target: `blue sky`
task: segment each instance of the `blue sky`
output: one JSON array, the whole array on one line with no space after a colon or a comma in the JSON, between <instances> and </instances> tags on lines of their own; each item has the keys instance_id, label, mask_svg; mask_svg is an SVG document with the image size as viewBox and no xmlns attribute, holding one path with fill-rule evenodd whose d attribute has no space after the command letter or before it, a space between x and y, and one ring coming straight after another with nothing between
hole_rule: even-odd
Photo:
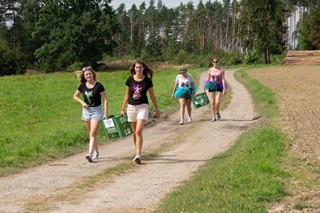
<instances>
[{"instance_id":1,"label":"blue sky","mask_svg":"<svg viewBox=\"0 0 320 213\"><path fill-rule=\"evenodd\" d=\"M148 5L150 1L151 0L112 0L111 4L113 7L113 9L115 9L122 3L124 3L126 6L126 10L130 9L132 5L132 4L136 4L137 8L143 2L144 2ZM179 6L182 1L183 4L187 4L188 2L192 2L194 6L197 6L199 2L199 0L162 0L162 3L168 7L170 8ZM209 0L202 0L202 4L203 2L204 4ZM155 1L155 5L157 5L158 1L156 0ZM217 1L215 0L211 0L211 2Z\"/></svg>"}]
</instances>

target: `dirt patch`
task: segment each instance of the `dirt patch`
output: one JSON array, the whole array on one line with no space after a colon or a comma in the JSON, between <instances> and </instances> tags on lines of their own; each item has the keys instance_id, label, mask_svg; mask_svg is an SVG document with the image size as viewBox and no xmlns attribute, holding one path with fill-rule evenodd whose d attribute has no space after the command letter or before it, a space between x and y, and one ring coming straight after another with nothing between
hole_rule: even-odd
<instances>
[{"instance_id":1,"label":"dirt patch","mask_svg":"<svg viewBox=\"0 0 320 213\"><path fill-rule=\"evenodd\" d=\"M289 133L290 141L288 145L289 155L288 161L286 165L293 175L289 191L290 195L285 199L283 203L271 207L270 211L281 212L290 212L299 210L311 212L320 212L320 178L319 174L320 166L320 101L319 97L320 85L320 73L319 66L285 66L273 68L268 68L251 71L250 76L258 80L275 92L281 112L280 125L284 132Z\"/></svg>"},{"instance_id":2,"label":"dirt patch","mask_svg":"<svg viewBox=\"0 0 320 213\"><path fill-rule=\"evenodd\" d=\"M104 145L100 147L101 158L94 163L88 163L84 157L85 153L79 154L44 165L29 169L22 173L2 178L0 182L0 212L37 212L41 211L52 212L151 212L158 204L163 197L177 186L190 177L196 172L200 165L204 164L214 157L230 148L239 136L256 122L257 117L249 94L245 88L233 78L234 71L226 70L226 78L233 91L232 100L226 109L221 112L222 120L218 122L211 122L210 105L197 109L193 109L193 122L182 126L178 125L179 115L178 111L163 119L144 131L144 146L141 166L135 165L132 161L134 150L131 136ZM206 78L206 73L202 74L200 83ZM111 175L107 172L111 170Z\"/></svg>"}]
</instances>

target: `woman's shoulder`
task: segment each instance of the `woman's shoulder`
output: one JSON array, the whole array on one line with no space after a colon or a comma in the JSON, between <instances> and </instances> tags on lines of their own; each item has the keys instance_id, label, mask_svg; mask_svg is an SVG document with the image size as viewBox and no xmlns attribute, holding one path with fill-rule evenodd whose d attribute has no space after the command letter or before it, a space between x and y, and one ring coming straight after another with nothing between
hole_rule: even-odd
<instances>
[{"instance_id":1,"label":"woman's shoulder","mask_svg":"<svg viewBox=\"0 0 320 213\"><path fill-rule=\"evenodd\" d=\"M103 86L103 84L102 83L97 81L95 85L98 86Z\"/></svg>"}]
</instances>

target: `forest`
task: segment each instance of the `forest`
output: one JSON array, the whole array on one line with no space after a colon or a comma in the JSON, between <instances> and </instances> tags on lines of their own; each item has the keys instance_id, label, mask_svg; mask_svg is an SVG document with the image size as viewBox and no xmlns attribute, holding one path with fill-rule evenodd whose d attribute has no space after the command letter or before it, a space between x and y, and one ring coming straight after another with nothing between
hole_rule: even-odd
<instances>
[{"instance_id":1,"label":"forest","mask_svg":"<svg viewBox=\"0 0 320 213\"><path fill-rule=\"evenodd\" d=\"M29 70L40 72L58 72L73 71L89 64L98 70L101 61L116 60L128 60L138 58L148 61L168 62L178 64L195 64L201 66L208 66L211 56L215 54L221 57L221 64L229 65L263 63L268 64L283 56L288 49L288 28L287 19L295 8L302 7L304 12L298 21L294 36L299 42L298 49L303 50L309 50L320 49L320 0L231 0L199 2L196 6L191 3L181 4L175 8L169 8L160 1L151 0L138 5L133 4L131 8L126 8L126 4L120 4L117 9L110 6L111 0L0 0L0 75L24 74Z\"/></svg>"}]
</instances>

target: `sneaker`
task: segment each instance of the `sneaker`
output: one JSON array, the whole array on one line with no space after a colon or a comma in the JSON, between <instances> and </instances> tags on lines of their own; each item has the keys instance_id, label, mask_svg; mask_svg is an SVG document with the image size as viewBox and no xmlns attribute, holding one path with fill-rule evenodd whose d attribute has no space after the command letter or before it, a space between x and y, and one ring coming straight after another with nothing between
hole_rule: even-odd
<instances>
[{"instance_id":1,"label":"sneaker","mask_svg":"<svg viewBox=\"0 0 320 213\"><path fill-rule=\"evenodd\" d=\"M132 160L134 161L138 164L141 164L141 160L140 156L134 156L136 157Z\"/></svg>"},{"instance_id":2,"label":"sneaker","mask_svg":"<svg viewBox=\"0 0 320 213\"><path fill-rule=\"evenodd\" d=\"M190 117L188 117L188 123L192 122L192 118Z\"/></svg>"},{"instance_id":3,"label":"sneaker","mask_svg":"<svg viewBox=\"0 0 320 213\"><path fill-rule=\"evenodd\" d=\"M91 154L88 154L85 156L86 158L89 162L92 162L92 159Z\"/></svg>"},{"instance_id":4,"label":"sneaker","mask_svg":"<svg viewBox=\"0 0 320 213\"><path fill-rule=\"evenodd\" d=\"M184 123L184 121L182 119L179 123L179 125L183 125Z\"/></svg>"},{"instance_id":5,"label":"sneaker","mask_svg":"<svg viewBox=\"0 0 320 213\"><path fill-rule=\"evenodd\" d=\"M217 121L216 120L216 118L214 118L210 121L213 122Z\"/></svg>"},{"instance_id":6,"label":"sneaker","mask_svg":"<svg viewBox=\"0 0 320 213\"><path fill-rule=\"evenodd\" d=\"M221 120L221 116L219 112L217 114L217 119L220 120Z\"/></svg>"},{"instance_id":7,"label":"sneaker","mask_svg":"<svg viewBox=\"0 0 320 213\"><path fill-rule=\"evenodd\" d=\"M96 152L92 159L98 159L99 155L99 152L97 150Z\"/></svg>"}]
</instances>

